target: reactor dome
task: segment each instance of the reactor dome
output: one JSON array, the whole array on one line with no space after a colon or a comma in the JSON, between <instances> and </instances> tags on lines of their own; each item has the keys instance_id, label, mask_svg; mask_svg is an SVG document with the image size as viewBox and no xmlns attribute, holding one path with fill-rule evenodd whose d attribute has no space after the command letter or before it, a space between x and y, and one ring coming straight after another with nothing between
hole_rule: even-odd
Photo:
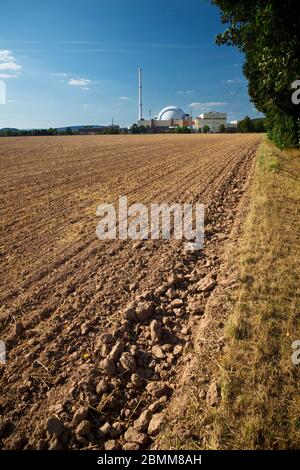
<instances>
[{"instance_id":1,"label":"reactor dome","mask_svg":"<svg viewBox=\"0 0 300 470\"><path fill-rule=\"evenodd\" d=\"M184 111L180 108L175 106L168 106L163 109L160 112L158 116L158 120L172 120L170 119L179 120L184 120L186 115Z\"/></svg>"}]
</instances>

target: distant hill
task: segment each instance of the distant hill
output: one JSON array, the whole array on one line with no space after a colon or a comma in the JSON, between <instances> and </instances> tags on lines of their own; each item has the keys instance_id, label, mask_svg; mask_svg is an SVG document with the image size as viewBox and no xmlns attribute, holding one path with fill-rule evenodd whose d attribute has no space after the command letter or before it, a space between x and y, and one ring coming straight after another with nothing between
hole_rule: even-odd
<instances>
[{"instance_id":1,"label":"distant hill","mask_svg":"<svg viewBox=\"0 0 300 470\"><path fill-rule=\"evenodd\" d=\"M78 131L82 129L103 129L109 126L99 125L79 125L77 126L69 126L54 128L53 129L60 131L67 131L65 130L70 129L73 131ZM24 131L41 130L46 128L37 128L25 129L11 128L5 127L7 128L1 128L0 131L7 131L9 130L14 132L21 131L21 130Z\"/></svg>"},{"instance_id":2,"label":"distant hill","mask_svg":"<svg viewBox=\"0 0 300 470\"><path fill-rule=\"evenodd\" d=\"M67 131L65 130L70 129L73 131L78 131L84 129L103 129L107 127L108 126L100 125L79 125L77 126L70 126L55 128L56 130L61 131Z\"/></svg>"}]
</instances>

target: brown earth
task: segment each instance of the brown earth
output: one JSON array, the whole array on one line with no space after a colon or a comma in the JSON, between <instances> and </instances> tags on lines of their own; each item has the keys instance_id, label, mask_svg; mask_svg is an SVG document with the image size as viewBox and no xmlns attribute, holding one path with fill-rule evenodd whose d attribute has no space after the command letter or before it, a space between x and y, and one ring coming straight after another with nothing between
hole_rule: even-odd
<instances>
[{"instance_id":1,"label":"brown earth","mask_svg":"<svg viewBox=\"0 0 300 470\"><path fill-rule=\"evenodd\" d=\"M218 280L220 257L235 221L239 202L245 188L260 139L257 135L185 135L18 138L2 139L0 143L1 179L1 246L0 339L6 342L7 364L0 367L1 390L0 407L0 446L4 449L117 448L134 449L147 447L159 430L166 404L177 382L176 371L191 343L192 333L203 313L207 301ZM183 241L100 241L96 236L96 207L103 202L116 203L120 195L127 195L129 203L177 202L204 203L206 207L205 248L200 253L185 252Z\"/></svg>"}]
</instances>

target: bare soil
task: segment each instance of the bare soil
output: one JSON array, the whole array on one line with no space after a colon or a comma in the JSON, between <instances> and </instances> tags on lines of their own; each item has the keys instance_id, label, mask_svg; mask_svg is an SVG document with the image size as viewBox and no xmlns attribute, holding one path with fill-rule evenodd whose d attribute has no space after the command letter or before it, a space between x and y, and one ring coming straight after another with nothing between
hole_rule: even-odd
<instances>
[{"instance_id":1,"label":"bare soil","mask_svg":"<svg viewBox=\"0 0 300 470\"><path fill-rule=\"evenodd\" d=\"M238 135L187 135L8 138L0 141L1 181L1 246L0 339L6 342L7 364L0 367L1 392L0 405L0 446L4 449L56 449L67 448L130 449L147 448L158 433L166 406L178 380L176 373L190 346L192 334L203 314L206 303L218 281L220 257L236 219L240 200L243 194L256 151L261 139L258 135ZM128 202L204 203L206 207L205 249L193 254L185 251L183 241L100 241L96 236L96 208L101 202L117 203L119 195L128 195ZM206 291L204 287L210 280L212 288Z\"/></svg>"}]
</instances>

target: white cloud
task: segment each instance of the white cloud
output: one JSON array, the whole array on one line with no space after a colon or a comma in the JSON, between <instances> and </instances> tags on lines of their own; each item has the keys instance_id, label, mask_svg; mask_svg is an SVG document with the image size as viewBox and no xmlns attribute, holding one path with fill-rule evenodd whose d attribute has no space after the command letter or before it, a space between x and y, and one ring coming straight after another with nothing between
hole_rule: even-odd
<instances>
[{"instance_id":1,"label":"white cloud","mask_svg":"<svg viewBox=\"0 0 300 470\"><path fill-rule=\"evenodd\" d=\"M12 55L11 51L10 50L6 50L0 49L0 61L4 62L7 61L15 61L15 59Z\"/></svg>"},{"instance_id":2,"label":"white cloud","mask_svg":"<svg viewBox=\"0 0 300 470\"><path fill-rule=\"evenodd\" d=\"M77 86L81 88L83 90L89 90L89 85L91 85L92 81L87 78L70 78L69 82L68 80L68 85L73 86Z\"/></svg>"},{"instance_id":3,"label":"white cloud","mask_svg":"<svg viewBox=\"0 0 300 470\"><path fill-rule=\"evenodd\" d=\"M221 106L225 106L228 104L225 102L205 102L207 103L201 102L193 102L188 105L189 107L195 110L205 110L216 107Z\"/></svg>"},{"instance_id":4,"label":"white cloud","mask_svg":"<svg viewBox=\"0 0 300 470\"><path fill-rule=\"evenodd\" d=\"M121 96L120 99L121 100L129 100L129 97L125 96Z\"/></svg>"},{"instance_id":5,"label":"white cloud","mask_svg":"<svg viewBox=\"0 0 300 470\"><path fill-rule=\"evenodd\" d=\"M236 78L234 79L229 79L225 81L228 83L240 83L244 80L240 78Z\"/></svg>"},{"instance_id":6,"label":"white cloud","mask_svg":"<svg viewBox=\"0 0 300 470\"><path fill-rule=\"evenodd\" d=\"M6 73L1 73L1 78L13 78L17 77L22 67L20 64L18 64L14 56L13 56L11 51L9 50L0 49L0 72L4 72ZM10 72L15 72L13 73L8 73Z\"/></svg>"},{"instance_id":7,"label":"white cloud","mask_svg":"<svg viewBox=\"0 0 300 470\"><path fill-rule=\"evenodd\" d=\"M12 61L8 62L4 62L0 63L0 70L14 71L18 71L22 69L22 68L23 67L15 62Z\"/></svg>"},{"instance_id":8,"label":"white cloud","mask_svg":"<svg viewBox=\"0 0 300 470\"><path fill-rule=\"evenodd\" d=\"M2 73L0 73L0 78L14 78L18 77L18 74Z\"/></svg>"},{"instance_id":9,"label":"white cloud","mask_svg":"<svg viewBox=\"0 0 300 470\"><path fill-rule=\"evenodd\" d=\"M177 91L177 93L178 95L191 94L195 92L195 90L188 89L190 90L183 90Z\"/></svg>"}]
</instances>

